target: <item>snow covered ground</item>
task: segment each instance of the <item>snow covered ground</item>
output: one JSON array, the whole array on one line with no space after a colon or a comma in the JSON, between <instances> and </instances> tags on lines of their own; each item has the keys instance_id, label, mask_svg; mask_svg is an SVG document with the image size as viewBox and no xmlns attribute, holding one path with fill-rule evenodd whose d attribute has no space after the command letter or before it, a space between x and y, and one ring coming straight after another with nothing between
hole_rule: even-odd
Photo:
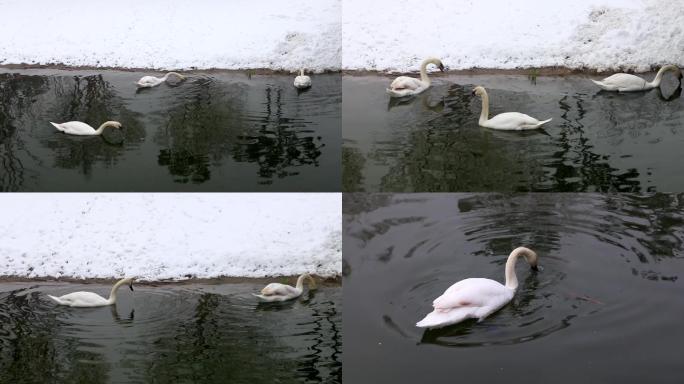
<instances>
[{"instance_id":1,"label":"snow covered ground","mask_svg":"<svg viewBox=\"0 0 684 384\"><path fill-rule=\"evenodd\" d=\"M491 68L509 69L527 67L562 66L572 68L586 68L604 71L620 69L643 71L668 63L684 66L684 0L570 0L566 1L530 0L461 0L455 1L433 0L343 0L343 68L401 72L418 70L421 60L428 56L439 56L450 69Z\"/></svg>"},{"instance_id":2,"label":"snow covered ground","mask_svg":"<svg viewBox=\"0 0 684 384\"><path fill-rule=\"evenodd\" d=\"M107 2L72 0L67 2L0 0L0 37L0 64L64 64L72 66L94 66L167 69L212 68L232 69L263 68L291 71L303 67L317 71L345 69L389 71L415 71L425 56L440 56L451 69L540 67L551 66L605 70L625 69L643 71L668 63L684 66L684 0L574 0L562 1L532 0L456 0L293 0L289 1L205 0L196 1L126 0Z\"/></svg>"},{"instance_id":3,"label":"snow covered ground","mask_svg":"<svg viewBox=\"0 0 684 384\"><path fill-rule=\"evenodd\" d=\"M32 277L113 278L124 276L135 276L142 280L205 278L224 276L256 277L298 274L308 272L331 277L341 273L341 194L234 194L0 194L0 275Z\"/></svg>"},{"instance_id":4,"label":"snow covered ground","mask_svg":"<svg viewBox=\"0 0 684 384\"><path fill-rule=\"evenodd\" d=\"M302 67L318 71L327 70L339 70L341 63L341 0L264 0L258 1L236 0L225 1L215 0L181 1L145 0L90 1L86 0L53 1L47 0L0 0L0 64L51 64L60 63L72 66L94 66L181 69L196 68L200 69L217 68L229 69L264 68L279 70L297 70Z\"/></svg>"}]
</instances>

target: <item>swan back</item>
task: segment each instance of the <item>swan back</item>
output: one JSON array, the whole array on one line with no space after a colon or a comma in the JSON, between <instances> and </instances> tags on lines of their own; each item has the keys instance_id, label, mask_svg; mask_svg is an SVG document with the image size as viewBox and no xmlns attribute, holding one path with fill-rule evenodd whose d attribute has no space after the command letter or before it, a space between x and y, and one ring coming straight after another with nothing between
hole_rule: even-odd
<instances>
[{"instance_id":1,"label":"swan back","mask_svg":"<svg viewBox=\"0 0 684 384\"><path fill-rule=\"evenodd\" d=\"M438 328L457 323L470 318L475 318L482 320L503 306L511 300L515 291L494 280L483 278L468 278L455 283L440 296L433 301L434 310L415 326L422 328Z\"/></svg>"},{"instance_id":2,"label":"swan back","mask_svg":"<svg viewBox=\"0 0 684 384\"><path fill-rule=\"evenodd\" d=\"M311 79L309 76L303 75L303 69L301 72L302 74L295 77L294 84L295 88L302 89L311 87Z\"/></svg>"}]
</instances>

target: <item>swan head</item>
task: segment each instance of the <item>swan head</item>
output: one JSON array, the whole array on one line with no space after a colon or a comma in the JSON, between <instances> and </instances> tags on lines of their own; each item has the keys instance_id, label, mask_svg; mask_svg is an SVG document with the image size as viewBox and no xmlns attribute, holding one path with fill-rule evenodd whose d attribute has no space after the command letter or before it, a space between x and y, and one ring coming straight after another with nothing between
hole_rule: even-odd
<instances>
[{"instance_id":1,"label":"swan head","mask_svg":"<svg viewBox=\"0 0 684 384\"><path fill-rule=\"evenodd\" d=\"M537 271L539 270L538 261L538 255L532 250L528 248L524 247L518 247L512 252L521 254L529 264L532 270Z\"/></svg>"},{"instance_id":2,"label":"swan head","mask_svg":"<svg viewBox=\"0 0 684 384\"><path fill-rule=\"evenodd\" d=\"M313 290L317 289L316 281L315 280L311 275L307 274L306 275L306 276L309 282L309 290Z\"/></svg>"},{"instance_id":3,"label":"swan head","mask_svg":"<svg viewBox=\"0 0 684 384\"><path fill-rule=\"evenodd\" d=\"M478 86L474 88L472 92L472 95L479 96L486 94L484 87L480 86Z\"/></svg>"},{"instance_id":4,"label":"swan head","mask_svg":"<svg viewBox=\"0 0 684 384\"><path fill-rule=\"evenodd\" d=\"M134 291L133 287L133 283L134 279L133 277L129 278L125 278L121 280L122 284L128 284L130 290L133 291Z\"/></svg>"},{"instance_id":5,"label":"swan head","mask_svg":"<svg viewBox=\"0 0 684 384\"><path fill-rule=\"evenodd\" d=\"M104 125L115 128L120 129L122 126L123 125L119 122L115 121L108 121L103 124Z\"/></svg>"},{"instance_id":6,"label":"swan head","mask_svg":"<svg viewBox=\"0 0 684 384\"><path fill-rule=\"evenodd\" d=\"M446 71L446 67L445 67L440 59L435 57L430 57L426 59L423 62L422 66L426 66L428 64L432 64L436 65L439 69L440 71L444 72Z\"/></svg>"}]
</instances>

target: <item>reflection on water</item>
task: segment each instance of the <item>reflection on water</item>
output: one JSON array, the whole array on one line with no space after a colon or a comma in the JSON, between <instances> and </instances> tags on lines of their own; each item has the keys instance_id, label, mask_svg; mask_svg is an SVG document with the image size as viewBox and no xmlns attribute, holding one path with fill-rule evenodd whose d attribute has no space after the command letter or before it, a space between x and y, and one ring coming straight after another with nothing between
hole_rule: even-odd
<instances>
[{"instance_id":1,"label":"reflection on water","mask_svg":"<svg viewBox=\"0 0 684 384\"><path fill-rule=\"evenodd\" d=\"M530 81L524 76L445 76L436 79L431 89L413 98L392 100L384 93L389 78L374 76L345 76L343 83L343 152L352 155L343 157L344 191L433 191L598 191L607 192L684 191L684 179L680 178L681 149L684 145L684 102L674 77L665 77L662 87L649 92L625 94L598 91L588 78L575 76L555 77L534 77ZM490 115L516 110L540 118L554 118L541 131L503 132L479 127L477 123L481 109L481 100L470 94L475 85L487 86L490 96Z\"/></svg>"},{"instance_id":2,"label":"reflection on water","mask_svg":"<svg viewBox=\"0 0 684 384\"><path fill-rule=\"evenodd\" d=\"M116 191L127 190L148 191L240 190L251 191L334 191L339 189L341 79L339 75L317 75L315 87L301 94L292 86L290 76L246 76L241 73L192 74L187 81L174 85L164 84L153 89L138 90L134 84L144 73L108 71L0 70L0 190L14 191L29 190L39 191L84 190ZM75 137L57 133L48 121L62 122L78 119L97 127L106 120L122 121L124 130L106 130L102 137Z\"/></svg>"},{"instance_id":3,"label":"reflection on water","mask_svg":"<svg viewBox=\"0 0 684 384\"><path fill-rule=\"evenodd\" d=\"M0 382L25 383L35 382L140 383L156 382L163 383L332 383L341 381L341 288L324 287L295 301L274 305L257 304L251 294L261 287L253 284L199 285L181 287L151 287L137 286L135 293L121 292L116 306L95 308L70 308L57 306L44 295L67 293L85 287L73 284L0 284ZM86 289L106 295L109 290L108 286L88 285Z\"/></svg>"},{"instance_id":4,"label":"reflection on water","mask_svg":"<svg viewBox=\"0 0 684 384\"><path fill-rule=\"evenodd\" d=\"M400 383L430 382L451 383L455 374L464 382L503 382L509 375L518 381L574 383L590 377L592 382L672 382L683 373L678 352L684 342L680 321L684 314L681 285L684 267L684 195L515 194L511 195L487 194L345 194L344 209L345 380L357 383L389 382ZM504 282L504 266L511 249L524 244L537 251L542 270L534 274L520 264L516 270L521 284L512 302L480 323L472 320L445 328L425 331L414 326L430 310L432 300L455 282L468 277L482 277ZM627 351L627 346L637 346L648 354Z\"/></svg>"}]
</instances>

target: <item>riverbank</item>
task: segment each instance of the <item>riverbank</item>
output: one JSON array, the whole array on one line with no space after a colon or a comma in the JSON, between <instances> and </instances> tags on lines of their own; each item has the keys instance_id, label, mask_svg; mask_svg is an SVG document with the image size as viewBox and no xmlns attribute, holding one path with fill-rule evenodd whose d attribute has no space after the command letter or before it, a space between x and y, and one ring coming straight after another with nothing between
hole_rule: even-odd
<instances>
[{"instance_id":1,"label":"riverbank","mask_svg":"<svg viewBox=\"0 0 684 384\"><path fill-rule=\"evenodd\" d=\"M221 68L228 69L268 68L275 70L295 71L302 67L317 72L340 69L341 61L341 0L325 0L316 2L315 17L311 13L311 3L307 0L284 2L269 0L256 3L242 0L224 2L208 0L171 4L158 0L142 2L131 0L96 4L82 0L60 3L39 0L30 4L15 0L2 1L3 22L0 26L0 35L4 37L0 47L0 64L12 64L25 63L31 65L57 64L76 67L85 66L116 68L195 69Z\"/></svg>"},{"instance_id":2,"label":"riverbank","mask_svg":"<svg viewBox=\"0 0 684 384\"><path fill-rule=\"evenodd\" d=\"M619 71L649 71L665 64L684 66L684 34L681 27L684 23L684 3L677 0L581 0L570 2L547 2L540 0L513 2L502 0L492 0L486 3L471 1L449 3L435 0L424 1L419 9L411 2L345 0L343 12L343 70L418 71L423 58L436 55L451 69L493 68L506 69L556 67L604 72Z\"/></svg>"},{"instance_id":3,"label":"riverbank","mask_svg":"<svg viewBox=\"0 0 684 384\"><path fill-rule=\"evenodd\" d=\"M114 194L110 193L92 194L75 193L71 194L0 194L3 219L0 223L0 254L4 262L0 266L0 274L29 279L51 277L63 279L119 278L123 276L135 276L138 280L155 281L197 279L212 279L218 277L259 278L273 276L293 276L309 272L326 278L341 275L341 193L257 194L208 194L204 193L182 194Z\"/></svg>"}]
</instances>

